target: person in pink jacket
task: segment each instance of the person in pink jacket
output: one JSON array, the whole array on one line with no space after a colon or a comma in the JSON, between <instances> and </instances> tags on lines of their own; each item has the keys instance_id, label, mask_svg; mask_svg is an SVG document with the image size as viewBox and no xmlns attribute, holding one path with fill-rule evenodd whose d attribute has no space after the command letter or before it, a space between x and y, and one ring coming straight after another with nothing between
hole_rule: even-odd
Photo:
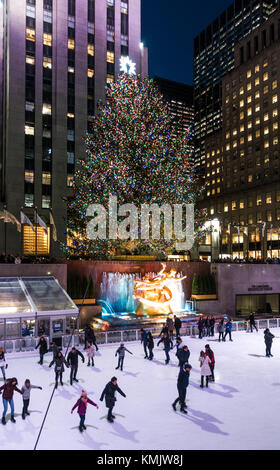
<instances>
[{"instance_id":1,"label":"person in pink jacket","mask_svg":"<svg viewBox=\"0 0 280 470\"><path fill-rule=\"evenodd\" d=\"M90 366L90 361L92 362L92 366L94 366L94 360L95 352L95 348L91 342L89 342L87 348L86 353L88 358L88 362L87 366Z\"/></svg>"},{"instance_id":2,"label":"person in pink jacket","mask_svg":"<svg viewBox=\"0 0 280 470\"><path fill-rule=\"evenodd\" d=\"M200 354L199 359L201 370L201 383L200 387L203 388L204 386L204 377L206 377L206 387L208 387L208 384L209 378L211 375L211 371L209 363L211 362L209 357L207 356L206 355L204 351L201 351Z\"/></svg>"},{"instance_id":3,"label":"person in pink jacket","mask_svg":"<svg viewBox=\"0 0 280 470\"><path fill-rule=\"evenodd\" d=\"M98 405L91 400L87 397L87 393L83 390L82 391L81 396L73 407L71 411L72 414L74 410L77 406L78 408L78 413L80 417L80 421L79 428L80 432L83 432L83 430L86 430L86 426L84 425L86 412L88 403L94 406L98 409Z\"/></svg>"}]
</instances>

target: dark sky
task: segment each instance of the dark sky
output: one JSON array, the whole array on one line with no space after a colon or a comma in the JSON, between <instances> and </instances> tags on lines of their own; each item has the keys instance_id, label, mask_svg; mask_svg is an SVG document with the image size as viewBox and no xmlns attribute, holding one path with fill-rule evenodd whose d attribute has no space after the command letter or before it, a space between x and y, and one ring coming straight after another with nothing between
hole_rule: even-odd
<instances>
[{"instance_id":1,"label":"dark sky","mask_svg":"<svg viewBox=\"0 0 280 470\"><path fill-rule=\"evenodd\" d=\"M188 84L192 84L193 80L193 39L233 2L233 0L142 0L142 40L149 49L149 73L151 77L157 75L172 80Z\"/></svg>"}]
</instances>

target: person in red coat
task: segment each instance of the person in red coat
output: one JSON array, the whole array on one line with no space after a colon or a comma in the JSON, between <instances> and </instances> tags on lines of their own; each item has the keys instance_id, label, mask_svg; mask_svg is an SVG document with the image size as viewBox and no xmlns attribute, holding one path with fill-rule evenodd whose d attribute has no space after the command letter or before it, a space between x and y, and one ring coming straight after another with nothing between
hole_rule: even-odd
<instances>
[{"instance_id":1,"label":"person in red coat","mask_svg":"<svg viewBox=\"0 0 280 470\"><path fill-rule=\"evenodd\" d=\"M205 352L206 356L208 356L210 360L209 367L210 365L211 375L211 381L215 381L214 375L215 359L214 353L211 349L208 343L207 345L206 343L205 348Z\"/></svg>"},{"instance_id":2,"label":"person in red coat","mask_svg":"<svg viewBox=\"0 0 280 470\"><path fill-rule=\"evenodd\" d=\"M80 417L80 423L79 428L80 432L83 432L83 430L86 430L86 426L84 425L86 412L88 403L94 406L98 409L98 405L91 400L87 397L87 393L83 390L82 391L81 396L73 407L71 411L72 414L74 410L77 406L78 408L78 413Z\"/></svg>"},{"instance_id":3,"label":"person in red coat","mask_svg":"<svg viewBox=\"0 0 280 470\"><path fill-rule=\"evenodd\" d=\"M2 418L2 424L6 424L5 416L6 416L8 405L9 403L11 410L11 420L14 424L16 422L14 418L14 404L13 397L14 391L16 391L21 394L23 394L23 392L19 389L17 387L18 382L16 378L10 378L12 379L7 379L4 384L0 388L0 390L1 394L3 389L3 404L4 408Z\"/></svg>"}]
</instances>

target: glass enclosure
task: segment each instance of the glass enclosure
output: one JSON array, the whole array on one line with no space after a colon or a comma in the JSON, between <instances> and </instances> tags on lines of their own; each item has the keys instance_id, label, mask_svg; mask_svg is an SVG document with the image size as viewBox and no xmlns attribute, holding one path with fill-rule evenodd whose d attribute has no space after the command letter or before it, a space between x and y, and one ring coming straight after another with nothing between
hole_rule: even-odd
<instances>
[{"instance_id":1,"label":"glass enclosure","mask_svg":"<svg viewBox=\"0 0 280 470\"><path fill-rule=\"evenodd\" d=\"M0 278L0 314L13 314L25 312L31 312L33 309L31 304L24 292L22 284L18 278Z\"/></svg>"},{"instance_id":2,"label":"glass enclosure","mask_svg":"<svg viewBox=\"0 0 280 470\"><path fill-rule=\"evenodd\" d=\"M75 310L77 309L75 305L67 295L61 287L55 278L51 277L38 278L21 278L38 312L47 311L52 311Z\"/></svg>"}]
</instances>

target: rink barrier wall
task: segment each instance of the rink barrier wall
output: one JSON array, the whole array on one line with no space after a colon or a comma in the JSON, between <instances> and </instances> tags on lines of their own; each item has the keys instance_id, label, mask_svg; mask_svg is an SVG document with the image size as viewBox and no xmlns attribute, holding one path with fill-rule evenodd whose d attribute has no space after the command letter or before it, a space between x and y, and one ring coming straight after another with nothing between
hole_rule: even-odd
<instances>
[{"instance_id":1,"label":"rink barrier wall","mask_svg":"<svg viewBox=\"0 0 280 470\"><path fill-rule=\"evenodd\" d=\"M125 342L133 342L141 340L141 334L140 329L122 330L118 330L103 332L97 332L95 333L97 344L111 344ZM3 347L5 353L30 352L34 352L35 348L38 343L39 337L32 337L30 338L24 338L0 340L0 346ZM84 346L84 333L77 333L72 336L70 335L62 335L62 349L67 348L71 339L70 347L79 347ZM258 329L273 328L280 328L280 317L278 318L254 320ZM183 325L180 332L181 336L189 336L195 338L198 334L198 329L196 325ZM232 321L232 332L241 331L249 332L249 322L242 320L244 321ZM159 336L162 326L155 328L145 328L152 333L155 338ZM218 324L215 324L215 333L217 333ZM49 346L49 339L46 335L45 338Z\"/></svg>"}]
</instances>

